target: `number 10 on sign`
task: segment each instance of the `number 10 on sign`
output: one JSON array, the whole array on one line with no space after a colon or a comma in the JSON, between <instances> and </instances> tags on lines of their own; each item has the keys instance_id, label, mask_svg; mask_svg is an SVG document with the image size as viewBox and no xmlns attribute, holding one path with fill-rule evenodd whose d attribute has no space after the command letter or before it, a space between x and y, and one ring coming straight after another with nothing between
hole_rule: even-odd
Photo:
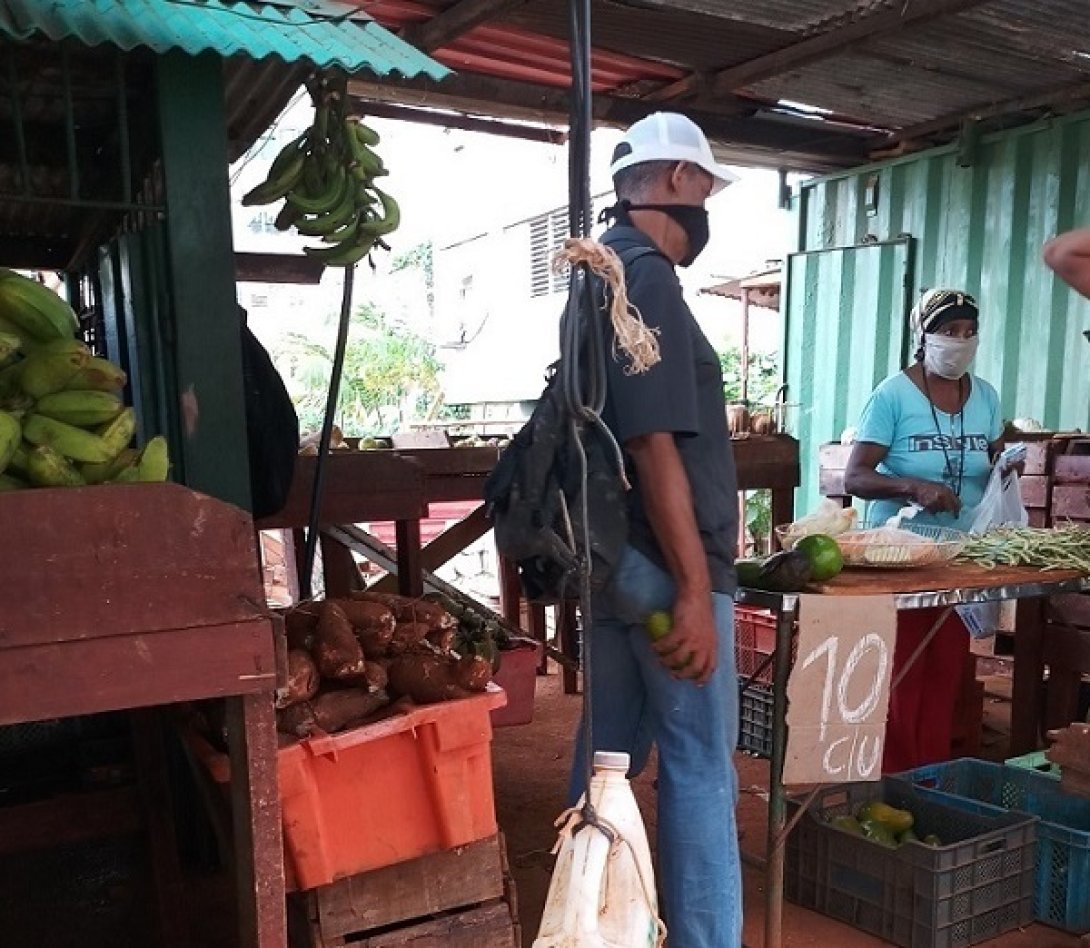
<instances>
[{"instance_id":1,"label":"number 10 on sign","mask_svg":"<svg viewBox=\"0 0 1090 948\"><path fill-rule=\"evenodd\" d=\"M803 596L800 601L798 656L788 687L789 712L787 721L789 732L784 774L784 783L830 783L880 779L892 660L896 631L896 611L892 597L839 597Z\"/></svg>"}]
</instances>

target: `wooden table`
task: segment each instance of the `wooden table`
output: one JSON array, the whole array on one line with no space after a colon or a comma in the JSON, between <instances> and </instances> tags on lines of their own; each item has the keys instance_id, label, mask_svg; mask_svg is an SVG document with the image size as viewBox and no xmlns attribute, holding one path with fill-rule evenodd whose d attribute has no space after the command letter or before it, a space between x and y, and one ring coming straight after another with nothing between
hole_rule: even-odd
<instances>
[{"instance_id":1,"label":"wooden table","mask_svg":"<svg viewBox=\"0 0 1090 948\"><path fill-rule=\"evenodd\" d=\"M422 465L389 451L345 451L333 451L329 456L319 520L319 528L379 520L388 520L397 522L397 548L395 569L401 594L417 596L421 594L419 520L427 514ZM317 456L299 456L297 460L294 478L287 503L281 511L256 522L258 529L290 529L294 531L297 564L301 569L305 541L304 530L308 523ZM359 574L351 552L341 544L328 541L322 537L322 551L326 590L330 595L341 595L359 585Z\"/></svg>"},{"instance_id":2,"label":"wooden table","mask_svg":"<svg viewBox=\"0 0 1090 948\"><path fill-rule=\"evenodd\" d=\"M941 566L904 570L847 569L830 582L813 586L808 592L828 596L893 595L898 609L912 609L1008 599L1026 600L1090 590L1090 577L1071 571L1046 572L1026 567L1006 567L990 570L969 564L948 564ZM774 658L773 743L770 773L769 818L767 845L765 948L777 948L781 945L786 821L786 794L782 779L786 748L786 694L790 670L791 643L800 604L800 596L739 589L738 601L773 609L777 616L776 646ZM1025 704L1030 683L1018 680L1016 663L1015 692L1016 707ZM1019 603L1019 622L1032 620L1033 611Z\"/></svg>"},{"instance_id":3,"label":"wooden table","mask_svg":"<svg viewBox=\"0 0 1090 948\"><path fill-rule=\"evenodd\" d=\"M801 467L798 441L788 435L777 434L764 436L750 435L732 440L738 491L769 490L771 495L771 521L773 525L788 524L794 519L794 492L801 482Z\"/></svg>"},{"instance_id":4,"label":"wooden table","mask_svg":"<svg viewBox=\"0 0 1090 948\"><path fill-rule=\"evenodd\" d=\"M285 944L284 871L275 762L277 748L273 704L276 676L273 621L265 607L251 518L241 510L170 483L11 492L0 497L4 542L0 552L0 725L213 698L227 699L241 944L250 948L282 948ZM75 832L108 820L122 828L140 815L123 790L5 810L3 826L36 836L39 845L49 845L48 831L65 825ZM141 790L153 821L170 810L165 781L150 787L142 775ZM154 848L174 845L162 825L151 833ZM160 891L177 881L159 876ZM174 931L175 944L187 942Z\"/></svg>"}]
</instances>

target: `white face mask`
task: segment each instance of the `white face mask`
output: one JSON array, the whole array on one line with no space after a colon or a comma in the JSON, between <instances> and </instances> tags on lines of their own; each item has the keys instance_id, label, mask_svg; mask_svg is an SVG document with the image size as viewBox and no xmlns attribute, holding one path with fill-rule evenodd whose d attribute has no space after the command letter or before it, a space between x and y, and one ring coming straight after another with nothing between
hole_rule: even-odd
<instances>
[{"instance_id":1,"label":"white face mask","mask_svg":"<svg viewBox=\"0 0 1090 948\"><path fill-rule=\"evenodd\" d=\"M965 339L935 334L924 334L924 367L928 372L947 379L956 380L965 375L978 350L979 338L975 336Z\"/></svg>"}]
</instances>

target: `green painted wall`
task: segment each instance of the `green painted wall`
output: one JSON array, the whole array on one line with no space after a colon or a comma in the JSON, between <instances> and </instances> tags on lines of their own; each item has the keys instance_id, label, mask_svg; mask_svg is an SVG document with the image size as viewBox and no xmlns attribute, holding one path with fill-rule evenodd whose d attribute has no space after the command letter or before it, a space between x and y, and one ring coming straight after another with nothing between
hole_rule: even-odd
<instances>
[{"instance_id":1,"label":"green painted wall","mask_svg":"<svg viewBox=\"0 0 1090 948\"><path fill-rule=\"evenodd\" d=\"M910 355L907 344L894 354L890 340L903 339L906 311L922 289L940 286L964 288L977 296L982 311L981 350L974 370L998 387L1006 417L1032 417L1053 428L1090 430L1090 346L1081 333L1090 327L1090 304L1055 279L1041 261L1041 246L1049 236L1076 226L1090 226L1090 112L981 139L974 152L960 155L956 145L804 183L795 199L801 252L789 260L786 295L786 373L790 401L802 402L798 432L803 443L803 489L797 508L804 511L817 500L817 444L838 438L842 429L854 424L863 394L880 375L879 365L893 370ZM867 191L877 181L873 212L867 212ZM898 252L906 253L907 282L895 259Z\"/></svg>"}]
</instances>

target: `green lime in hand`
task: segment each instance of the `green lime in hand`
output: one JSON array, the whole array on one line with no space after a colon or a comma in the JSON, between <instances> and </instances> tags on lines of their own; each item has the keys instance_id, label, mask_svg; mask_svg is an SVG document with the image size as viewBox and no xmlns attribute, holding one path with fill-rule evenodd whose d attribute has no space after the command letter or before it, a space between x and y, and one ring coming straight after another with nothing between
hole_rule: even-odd
<instances>
[{"instance_id":1,"label":"green lime in hand","mask_svg":"<svg viewBox=\"0 0 1090 948\"><path fill-rule=\"evenodd\" d=\"M657 610L650 613L645 620L645 628L652 641L659 641L670 633L672 629L672 617L670 613L662 610Z\"/></svg>"}]
</instances>

